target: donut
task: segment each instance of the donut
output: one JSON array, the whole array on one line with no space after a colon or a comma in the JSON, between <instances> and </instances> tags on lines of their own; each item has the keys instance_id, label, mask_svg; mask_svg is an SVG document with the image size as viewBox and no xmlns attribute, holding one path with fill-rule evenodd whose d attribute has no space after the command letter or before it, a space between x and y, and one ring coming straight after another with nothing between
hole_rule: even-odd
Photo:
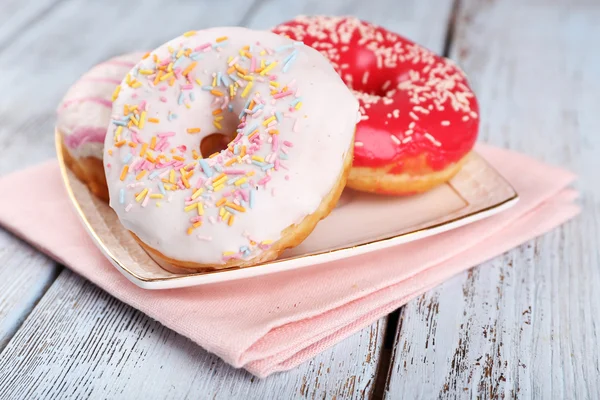
<instances>
[{"instance_id":1,"label":"donut","mask_svg":"<svg viewBox=\"0 0 600 400\"><path fill-rule=\"evenodd\" d=\"M315 48L328 58L345 83L351 88L359 101L362 117L355 136L354 162L347 185L356 190L386 194L404 195L423 192L449 180L459 171L476 141L479 124L477 99L468 84L465 74L451 61L399 35L376 25L351 17L301 16L277 26L272 31Z\"/></svg>"},{"instance_id":2,"label":"donut","mask_svg":"<svg viewBox=\"0 0 600 400\"><path fill-rule=\"evenodd\" d=\"M68 90L57 109L56 128L61 138L64 160L67 165L81 181L85 182L90 191L102 199L108 201L108 194L103 163L103 150L106 131L109 124L112 105L112 96L114 91L131 68L140 60L144 53L132 53L115 57L97 65L81 76Z\"/></svg>"},{"instance_id":3,"label":"donut","mask_svg":"<svg viewBox=\"0 0 600 400\"><path fill-rule=\"evenodd\" d=\"M267 31L257 31L239 27L227 27L188 32L158 47L136 65L122 83L113 106L113 116L106 135L104 160L111 205L121 223L159 264L195 270L212 270L235 267L246 267L276 259L283 250L298 245L332 209L341 195L352 163L354 136L359 107L358 102L325 57L310 47ZM212 141L223 146L211 154L203 151L205 138L227 137Z\"/></svg>"}]
</instances>

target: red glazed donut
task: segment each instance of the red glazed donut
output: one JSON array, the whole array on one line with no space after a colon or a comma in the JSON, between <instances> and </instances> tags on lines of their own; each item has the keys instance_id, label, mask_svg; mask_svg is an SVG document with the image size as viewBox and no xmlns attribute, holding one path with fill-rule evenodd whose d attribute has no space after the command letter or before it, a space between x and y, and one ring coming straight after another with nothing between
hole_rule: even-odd
<instances>
[{"instance_id":1,"label":"red glazed donut","mask_svg":"<svg viewBox=\"0 0 600 400\"><path fill-rule=\"evenodd\" d=\"M361 121L357 126L354 161L347 185L356 190L389 194L408 194L426 191L452 178L459 170L476 141L479 123L477 101L463 72L453 63L395 33L352 17L299 16L295 19L276 26L273 31L304 43L318 50L329 59L346 84L353 90L360 103Z\"/></svg>"}]
</instances>

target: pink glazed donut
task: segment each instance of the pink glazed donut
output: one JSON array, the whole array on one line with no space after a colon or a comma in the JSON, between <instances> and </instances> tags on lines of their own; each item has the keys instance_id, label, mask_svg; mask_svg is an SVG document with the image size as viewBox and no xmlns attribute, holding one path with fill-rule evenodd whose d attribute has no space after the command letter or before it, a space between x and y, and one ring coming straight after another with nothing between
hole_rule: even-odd
<instances>
[{"instance_id":1,"label":"pink glazed donut","mask_svg":"<svg viewBox=\"0 0 600 400\"><path fill-rule=\"evenodd\" d=\"M102 159L103 155L104 141L111 114L113 93L122 80L129 71L142 57L144 53L132 53L113 58L95 66L72 85L58 106L56 128L62 139L63 153L66 163L79 179L86 183L93 193L104 200L108 200L108 194Z\"/></svg>"}]
</instances>

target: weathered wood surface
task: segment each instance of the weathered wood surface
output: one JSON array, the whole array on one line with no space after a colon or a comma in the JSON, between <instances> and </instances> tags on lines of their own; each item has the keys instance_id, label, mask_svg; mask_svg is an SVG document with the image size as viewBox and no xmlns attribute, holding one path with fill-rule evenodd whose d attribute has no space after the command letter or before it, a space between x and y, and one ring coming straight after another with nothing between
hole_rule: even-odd
<instances>
[{"instance_id":1,"label":"weathered wood surface","mask_svg":"<svg viewBox=\"0 0 600 400\"><path fill-rule=\"evenodd\" d=\"M42 296L55 277L59 268L52 261L23 242L15 238L7 232L0 230L0 351L2 350L20 325L25 317L34 306L36 301Z\"/></svg>"},{"instance_id":2,"label":"weathered wood surface","mask_svg":"<svg viewBox=\"0 0 600 400\"><path fill-rule=\"evenodd\" d=\"M402 314L385 394L388 398L475 397L493 396L599 398L598 329L594 318L600 316L600 307L592 289L600 283L598 244L599 189L592 184L599 167L598 117L592 104L600 104L600 61L593 49L599 47L598 6L593 1L501 2L461 0L451 55L468 71L482 101L482 139L523 151L558 164L569 165L582 176L584 215L563 228L456 278L406 306ZM181 336L165 328L68 271L64 270L22 325L22 321L57 273L50 261L5 232L0 233L0 349L20 327L0 356L0 398L213 398L370 397L378 375L386 375L382 346L385 320L379 321L291 372L277 374L263 381L230 367ZM150 0L131 14L131 2L113 0L98 2L61 1L19 2L4 0L0 5L0 91L0 174L53 156L51 131L54 120L54 107L70 83L93 64L118 53L152 47L188 29L235 23L263 29L299 14L353 14L396 30L439 52L443 48L452 6L449 1L384 1L376 2L276 1L168 2ZM17 10L14 18L6 18L6 9Z\"/></svg>"},{"instance_id":3,"label":"weathered wood surface","mask_svg":"<svg viewBox=\"0 0 600 400\"><path fill-rule=\"evenodd\" d=\"M100 398L147 399L218 398L227 399L315 397L320 398L334 395L343 398L368 396L374 384L374 374L385 328L385 320L376 323L348 339L343 346L330 349L290 372L279 374L265 380L256 379L244 371L231 369L215 356L207 353L195 344L112 297L77 275L65 269L60 275L7 347L0 358L0 398Z\"/></svg>"},{"instance_id":4,"label":"weathered wood surface","mask_svg":"<svg viewBox=\"0 0 600 400\"><path fill-rule=\"evenodd\" d=\"M600 300L595 290L600 284L600 231L600 190L598 183L600 136L597 132L600 120L596 105L600 104L600 58L593 48L600 48L600 3L588 1L495 1L465 0L461 2L451 54L469 74L480 99L482 110L482 140L521 151L555 164L567 166L581 176L576 186L582 193L583 214L579 218L540 238L459 276L408 304L402 311L386 391L388 398L541 398L600 399L600 331L597 321L600 316Z\"/></svg>"},{"instance_id":5,"label":"weathered wood surface","mask_svg":"<svg viewBox=\"0 0 600 400\"><path fill-rule=\"evenodd\" d=\"M189 341L115 299L68 271L64 270L0 356L0 398L22 395L29 397L50 397L134 398L163 397L167 398L198 397L237 398L346 397L369 397L374 387L386 323L384 319L365 329L296 369L259 381L243 371L233 369ZM256 28L267 28L301 13L352 14L389 26L439 51L443 46L451 5L448 1L431 8L431 2L405 1L402 13L395 15L388 12L397 2L387 0L377 5L297 1L292 4L274 1L205 3L171 2L167 8L162 1L148 2L135 14L127 12L129 5L118 1L91 3L68 1L57 4L47 18L40 18L36 24L21 29L17 38L0 53L0 65L6 65L5 73L0 79L0 89L10 93L10 97L0 98L2 155L17 154L27 146L30 154L15 166L15 158L0 157L0 168L4 172L53 156L51 131L54 120L54 107L71 82L93 64L113 55L139 48L150 48L188 29L217 25L240 24ZM15 321L24 317L25 311L11 311L11 318ZM36 93L36 108L22 108L31 101L32 93ZM8 260L0 271L10 271L15 262ZM24 253L16 244L6 250L11 253ZM143 29L132 29L141 20L147 21ZM430 28L420 24L423 19L435 22ZM20 58L19 66L8 62ZM6 281L18 281L11 274ZM10 334L19 325L13 322ZM14 82L22 82L21 87L15 87Z\"/></svg>"},{"instance_id":6,"label":"weathered wood surface","mask_svg":"<svg viewBox=\"0 0 600 400\"><path fill-rule=\"evenodd\" d=\"M0 5L0 51L8 45L12 39L41 19L47 16L47 13L51 11L60 0L1 0Z\"/></svg>"}]
</instances>

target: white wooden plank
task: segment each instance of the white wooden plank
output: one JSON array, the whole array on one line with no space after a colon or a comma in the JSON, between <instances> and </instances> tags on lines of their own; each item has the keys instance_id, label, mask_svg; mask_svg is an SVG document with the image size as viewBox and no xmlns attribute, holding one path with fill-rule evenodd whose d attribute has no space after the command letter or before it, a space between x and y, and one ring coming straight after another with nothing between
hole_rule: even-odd
<instances>
[{"instance_id":1,"label":"white wooden plank","mask_svg":"<svg viewBox=\"0 0 600 400\"><path fill-rule=\"evenodd\" d=\"M188 340L117 300L83 279L65 269L5 349L0 360L0 398L47 398L136 399L159 398L163 399L202 398L231 399L308 397L313 398L356 398L368 396L373 387L378 356L380 352L385 322L378 322L347 339L343 345L327 350L312 360L287 373L279 374L264 380L254 378L243 370L235 370Z\"/></svg>"},{"instance_id":2,"label":"white wooden plank","mask_svg":"<svg viewBox=\"0 0 600 400\"><path fill-rule=\"evenodd\" d=\"M12 373L0 377L0 387L6 388L4 394L24 393L31 397L64 397L67 386L74 397L91 394L93 398L174 397L262 398L267 397L367 397L373 389L385 323L381 321L367 328L289 373L278 374L263 381L253 379L244 371L234 370L188 341L121 303L69 272L64 272L40 303L0 357L0 370ZM396 1L387 0L375 5L360 3L348 6L343 2L294 2L290 9L277 2L229 2L211 3L210 14L205 5L169 2L149 1L136 13L130 13L128 6L116 1L86 4L71 2L61 3L50 18L41 21L0 54L0 65L8 65L6 73L0 79L0 90L7 90L11 95L0 99L0 112L3 118L0 134L8 153L14 154L27 147L32 162L52 155L51 134L54 106L69 84L82 72L94 63L115 54L143 47L151 47L188 29L219 25L235 24L236 18L256 28L267 28L300 12L336 14L350 13L387 26L439 50L443 44L443 35L450 8L449 0L433 8L433 2L404 2L395 17L388 11L399 9ZM18 169L20 164L0 159L0 170ZM422 20L434 21L428 27L414 22ZM34 92L36 107L24 107L30 103ZM6 62L15 59L21 60L18 66Z\"/></svg>"},{"instance_id":3,"label":"white wooden plank","mask_svg":"<svg viewBox=\"0 0 600 400\"><path fill-rule=\"evenodd\" d=\"M598 398L600 394L600 333L596 320L600 313L600 302L594 293L600 282L598 243L600 239L600 188L595 184L600 166L600 137L596 132L600 120L595 105L600 103L600 57L589 49L600 46L600 4L587 1L512 1L494 2L470 0L462 2L452 54L469 74L480 99L482 110L482 140L525 152L552 163L566 166L581 175L577 186L582 192L583 215L552 232L455 278L407 305L401 315L386 394L391 398L578 398Z\"/></svg>"},{"instance_id":4,"label":"white wooden plank","mask_svg":"<svg viewBox=\"0 0 600 400\"><path fill-rule=\"evenodd\" d=\"M36 22L45 17L50 13L53 7L62 0L3 0L0 5L1 10L0 17L0 50L7 46L13 38L36 24Z\"/></svg>"},{"instance_id":5,"label":"white wooden plank","mask_svg":"<svg viewBox=\"0 0 600 400\"><path fill-rule=\"evenodd\" d=\"M5 231L0 230L0 350L4 347L55 277L59 268L49 259Z\"/></svg>"}]
</instances>

